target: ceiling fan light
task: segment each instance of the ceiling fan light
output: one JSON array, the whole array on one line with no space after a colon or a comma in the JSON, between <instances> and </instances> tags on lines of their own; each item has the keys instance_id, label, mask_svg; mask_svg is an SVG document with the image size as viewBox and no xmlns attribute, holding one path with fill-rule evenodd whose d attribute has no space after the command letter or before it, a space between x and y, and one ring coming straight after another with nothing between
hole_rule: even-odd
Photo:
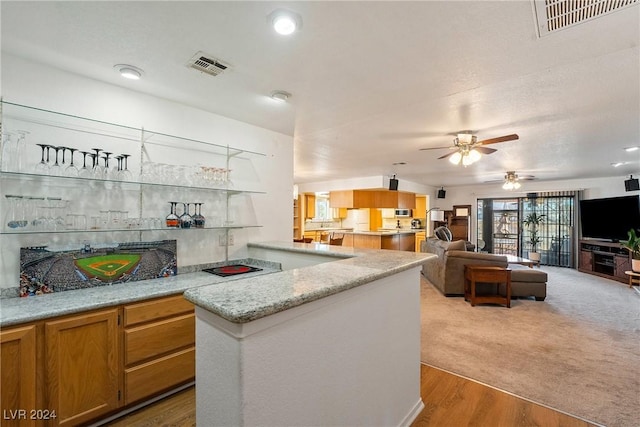
<instances>
[{"instance_id":1,"label":"ceiling fan light","mask_svg":"<svg viewBox=\"0 0 640 427\"><path fill-rule=\"evenodd\" d=\"M465 154L462 158L462 163L465 167L475 162L475 161L469 154Z\"/></svg>"},{"instance_id":2,"label":"ceiling fan light","mask_svg":"<svg viewBox=\"0 0 640 427\"><path fill-rule=\"evenodd\" d=\"M473 149L470 151L468 156L470 157L471 163L473 163L481 159L481 155L477 150Z\"/></svg>"},{"instance_id":3,"label":"ceiling fan light","mask_svg":"<svg viewBox=\"0 0 640 427\"><path fill-rule=\"evenodd\" d=\"M512 190L513 188L513 184L510 182L508 181L504 183L502 187L505 190Z\"/></svg>"},{"instance_id":4,"label":"ceiling fan light","mask_svg":"<svg viewBox=\"0 0 640 427\"><path fill-rule=\"evenodd\" d=\"M462 155L460 152L456 152L451 156L449 157L449 161L453 164L458 165L462 159Z\"/></svg>"}]
</instances>

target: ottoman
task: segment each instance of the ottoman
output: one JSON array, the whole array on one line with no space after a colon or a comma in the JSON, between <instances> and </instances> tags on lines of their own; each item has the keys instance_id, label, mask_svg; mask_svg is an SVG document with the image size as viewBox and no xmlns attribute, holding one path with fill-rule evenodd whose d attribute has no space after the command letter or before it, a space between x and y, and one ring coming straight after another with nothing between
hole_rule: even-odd
<instances>
[{"instance_id":1,"label":"ottoman","mask_svg":"<svg viewBox=\"0 0 640 427\"><path fill-rule=\"evenodd\" d=\"M536 301L543 301L546 297L547 273L539 270L532 269L522 265L514 264L510 264L509 267L512 271L511 276L511 293L512 297L527 297L534 296Z\"/></svg>"}]
</instances>

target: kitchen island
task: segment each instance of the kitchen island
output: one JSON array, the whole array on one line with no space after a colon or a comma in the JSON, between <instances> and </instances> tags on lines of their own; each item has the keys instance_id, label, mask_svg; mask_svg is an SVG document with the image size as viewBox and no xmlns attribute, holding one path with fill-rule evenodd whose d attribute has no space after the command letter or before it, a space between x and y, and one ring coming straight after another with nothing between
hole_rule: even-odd
<instances>
[{"instance_id":1,"label":"kitchen island","mask_svg":"<svg viewBox=\"0 0 640 427\"><path fill-rule=\"evenodd\" d=\"M187 291L184 296L196 305L196 409L198 425L409 425L423 407L420 395L420 268L433 254L362 249L329 245L281 242L249 243L249 255L281 262L284 271L220 286L205 286Z\"/></svg>"},{"instance_id":2,"label":"kitchen island","mask_svg":"<svg viewBox=\"0 0 640 427\"><path fill-rule=\"evenodd\" d=\"M387 249L405 251L415 251L415 240L416 230L410 229L401 229L399 230L365 231L360 231L344 232L343 246L359 248L380 249Z\"/></svg>"}]
</instances>

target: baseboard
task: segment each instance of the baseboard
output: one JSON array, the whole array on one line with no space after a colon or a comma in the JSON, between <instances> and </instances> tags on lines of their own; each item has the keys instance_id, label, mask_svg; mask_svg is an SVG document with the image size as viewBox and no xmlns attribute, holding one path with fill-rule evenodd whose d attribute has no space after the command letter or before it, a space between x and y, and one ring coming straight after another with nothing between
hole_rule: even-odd
<instances>
[{"instance_id":1,"label":"baseboard","mask_svg":"<svg viewBox=\"0 0 640 427\"><path fill-rule=\"evenodd\" d=\"M418 402L414 406L404 418L399 425L399 427L407 427L411 425L422 411L425 406L421 398L419 398Z\"/></svg>"}]
</instances>

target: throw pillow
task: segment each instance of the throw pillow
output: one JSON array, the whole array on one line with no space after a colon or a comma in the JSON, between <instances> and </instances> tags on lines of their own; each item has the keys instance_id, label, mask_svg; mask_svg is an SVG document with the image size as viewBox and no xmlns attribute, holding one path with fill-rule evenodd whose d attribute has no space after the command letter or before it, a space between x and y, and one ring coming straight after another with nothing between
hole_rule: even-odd
<instances>
[{"instance_id":1,"label":"throw pillow","mask_svg":"<svg viewBox=\"0 0 640 427\"><path fill-rule=\"evenodd\" d=\"M466 242L463 240L459 240L451 242L450 242L447 247L446 251L455 250L466 251Z\"/></svg>"}]
</instances>

